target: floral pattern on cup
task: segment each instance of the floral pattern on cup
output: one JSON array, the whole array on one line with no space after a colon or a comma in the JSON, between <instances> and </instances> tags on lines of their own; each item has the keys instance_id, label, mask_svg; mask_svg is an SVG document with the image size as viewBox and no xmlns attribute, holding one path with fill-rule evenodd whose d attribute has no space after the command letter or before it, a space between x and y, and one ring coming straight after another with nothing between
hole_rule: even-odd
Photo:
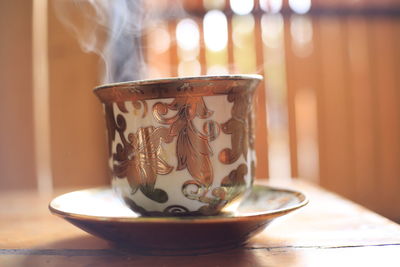
<instances>
[{"instance_id":1,"label":"floral pattern on cup","mask_svg":"<svg viewBox=\"0 0 400 267\"><path fill-rule=\"evenodd\" d=\"M193 94L193 88L188 82L182 85L176 87L177 93L176 97L150 101L143 97L144 92L136 87L128 88L132 96L130 101L121 101L120 91L113 89L114 101L104 101L109 140L112 172L115 179L125 179L129 182L131 196L135 195L139 191L150 200L159 203L167 203L166 207L161 210L152 210L141 204L128 195L122 196L131 209L143 215L154 216L187 215L213 215L218 213L228 204L241 197L246 192L254 177L249 181L246 177L254 175L254 162L252 158L248 160L249 150L253 149L253 133L251 124L252 98L255 87L248 91L242 86L233 86L226 92L225 97L227 103L231 103L231 117L219 122L212 119L214 111L207 107L204 96ZM186 180L182 182L180 192L187 200L199 203L195 210L184 203L169 203L169 193L163 188L156 188L158 176L165 176L185 170L189 175ZM157 124L142 125L133 132L127 129L127 122L134 112L136 117L140 112L143 119L149 114ZM217 178L219 184L215 184L215 175L213 163L209 158L215 154L222 164L227 165L225 177ZM230 139L231 147L226 147L218 151L213 151L211 144L216 141L222 133ZM163 156L164 145L174 144L176 160L171 160ZM130 103L134 111L130 111L125 106ZM171 94L171 90L165 89L166 93ZM209 89L207 94L214 95Z\"/></svg>"}]
</instances>

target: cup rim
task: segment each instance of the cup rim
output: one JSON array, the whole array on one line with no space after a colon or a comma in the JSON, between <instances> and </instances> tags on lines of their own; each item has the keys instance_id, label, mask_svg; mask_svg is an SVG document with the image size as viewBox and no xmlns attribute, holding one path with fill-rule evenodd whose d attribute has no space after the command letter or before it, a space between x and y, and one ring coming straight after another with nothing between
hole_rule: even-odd
<instances>
[{"instance_id":1,"label":"cup rim","mask_svg":"<svg viewBox=\"0 0 400 267\"><path fill-rule=\"evenodd\" d=\"M259 80L259 81L263 80L263 76L258 74L228 74L224 75L207 75L191 76L175 77L171 77L151 79L143 79L131 81L108 83L97 86L93 89L93 92L98 92L98 91L110 88L124 86L130 86L147 85L163 83L174 82L187 82L193 80L198 80L202 81L211 80L236 79L243 80Z\"/></svg>"}]
</instances>

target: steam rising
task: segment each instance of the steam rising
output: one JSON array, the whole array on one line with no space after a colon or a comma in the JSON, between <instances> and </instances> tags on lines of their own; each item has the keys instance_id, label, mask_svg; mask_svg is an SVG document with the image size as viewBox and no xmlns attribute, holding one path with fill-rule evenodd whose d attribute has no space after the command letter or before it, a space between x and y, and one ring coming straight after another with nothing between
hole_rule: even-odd
<instances>
[{"instance_id":1,"label":"steam rising","mask_svg":"<svg viewBox=\"0 0 400 267\"><path fill-rule=\"evenodd\" d=\"M143 60L141 38L145 24L150 21L154 22L158 16L154 14L145 13L144 0L56 0L54 2L56 13L61 22L74 32L82 48L86 52L93 52L99 55L104 61L104 73L102 81L104 83L128 81L144 78L145 74L145 64ZM148 8L145 10L152 10Z\"/></svg>"}]
</instances>

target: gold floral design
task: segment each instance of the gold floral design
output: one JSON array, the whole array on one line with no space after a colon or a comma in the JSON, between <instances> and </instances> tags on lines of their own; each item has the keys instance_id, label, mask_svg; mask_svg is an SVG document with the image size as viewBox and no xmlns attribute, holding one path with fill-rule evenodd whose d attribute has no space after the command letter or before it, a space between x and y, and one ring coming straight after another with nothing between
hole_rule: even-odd
<instances>
[{"instance_id":1,"label":"gold floral design","mask_svg":"<svg viewBox=\"0 0 400 267\"><path fill-rule=\"evenodd\" d=\"M162 151L161 143L169 143L173 140L168 136L168 129L164 127L149 127L139 128L136 133L129 133L127 138L125 137L126 123L124 116L120 114L117 115L116 120L114 120L114 113L112 107L106 107L107 126L109 130L109 137L113 142L115 139L115 133L118 132L121 142L116 144L116 152L112 154L113 163L113 172L116 177L121 178L127 178L133 193L135 193L139 188L141 192L149 198L160 203L165 203L168 199L167 193L163 190L155 188L155 183L158 175L166 175L174 169L161 157ZM123 112L127 112L124 105L119 104L118 107Z\"/></svg>"},{"instance_id":2,"label":"gold floral design","mask_svg":"<svg viewBox=\"0 0 400 267\"><path fill-rule=\"evenodd\" d=\"M182 170L186 168L192 177L182 185L182 192L187 198L199 201L206 204L197 211L200 214L210 215L218 213L225 205L241 195L246 190L245 175L249 172L246 164L239 165L237 169L230 172L226 177L222 179L220 186L212 190L210 196L208 193L213 182L213 170L210 158L212 151L209 142L215 140L219 134L220 129L218 124L211 120L207 120L203 125L203 132L199 131L194 125L193 121L197 116L201 119L207 119L213 114L206 106L202 97L195 97L185 97L175 98L170 104L158 102L153 107L153 116L162 124L170 125L169 132L170 138L177 137L176 147L176 151L178 162L177 170ZM176 111L176 114L170 117L165 117L169 110ZM243 126L247 132L248 127ZM249 136L246 134L245 139ZM246 139L246 147L248 141Z\"/></svg>"},{"instance_id":3,"label":"gold floral design","mask_svg":"<svg viewBox=\"0 0 400 267\"><path fill-rule=\"evenodd\" d=\"M211 197L201 196L198 200L206 204L198 209L197 211L189 211L186 207L178 205L172 205L167 207L162 211L148 211L134 202L131 198L125 197L124 200L133 211L145 216L182 216L205 215L216 215L228 203L238 198L245 192L246 188L245 176L248 172L246 164L240 164L238 168L232 171L225 177L223 179L220 186L212 190Z\"/></svg>"},{"instance_id":4,"label":"gold floral design","mask_svg":"<svg viewBox=\"0 0 400 267\"><path fill-rule=\"evenodd\" d=\"M133 107L136 110L140 110L142 106L143 108L142 118L143 118L147 115L148 109L147 102L143 100L136 100L131 102ZM116 103L120 111L124 113L128 113L128 111L125 105L125 102L118 102Z\"/></svg>"},{"instance_id":5,"label":"gold floral design","mask_svg":"<svg viewBox=\"0 0 400 267\"><path fill-rule=\"evenodd\" d=\"M247 160L248 148L254 144L252 131L250 123L251 119L252 98L253 92L245 90L239 87L232 88L232 89L228 95L228 101L233 103L232 112L231 110L232 117L227 121L221 125L221 128L224 133L231 135L231 148L226 148L219 152L219 160L225 164L231 164L238 160L241 155Z\"/></svg>"},{"instance_id":6,"label":"gold floral design","mask_svg":"<svg viewBox=\"0 0 400 267\"><path fill-rule=\"evenodd\" d=\"M201 119L206 119L210 117L213 112L207 108L202 97L187 96L185 97L176 97L170 104L159 102L153 105L153 114L160 124L170 125L169 132L170 138L177 137L176 146L176 152L178 164L176 169L179 170L187 169L193 179L188 180L183 184L182 189L186 197L202 201L213 182L213 170L210 158L213 152L208 142L215 140L219 133L219 125L215 122L211 120L207 120L203 125L203 132L198 130L192 121L197 117ZM169 110L177 112L171 117L165 117ZM195 186L195 190L188 191L190 186Z\"/></svg>"},{"instance_id":7,"label":"gold floral design","mask_svg":"<svg viewBox=\"0 0 400 267\"><path fill-rule=\"evenodd\" d=\"M111 157L112 153L112 146L114 139L115 141L115 136L117 128L117 124L116 124L114 111L113 107L113 103L106 103L104 104L105 110L106 126L108 131L108 138L109 154ZM146 115L148 111L148 107L146 101L142 100L137 100L131 102L135 110L140 110L142 106L143 108L142 118L144 118ZM119 110L124 113L128 113L128 111L125 105L125 102L116 102L116 104Z\"/></svg>"},{"instance_id":8,"label":"gold floral design","mask_svg":"<svg viewBox=\"0 0 400 267\"><path fill-rule=\"evenodd\" d=\"M234 170L230 172L227 176L222 179L220 187L218 187L212 190L212 198L203 197L203 202L209 203L207 205L203 206L199 209L199 213L212 215L220 211L226 204L231 202L241 196L246 190L246 186L245 177L248 172L247 164L241 164Z\"/></svg>"},{"instance_id":9,"label":"gold floral design","mask_svg":"<svg viewBox=\"0 0 400 267\"><path fill-rule=\"evenodd\" d=\"M243 192L245 192L246 187L245 176L248 172L248 169L246 164L240 164L237 169L230 172L228 176L224 177L222 181L221 182L221 187L219 188L223 188L225 192L224 193L223 199L230 201L235 199L240 196Z\"/></svg>"},{"instance_id":10,"label":"gold floral design","mask_svg":"<svg viewBox=\"0 0 400 267\"><path fill-rule=\"evenodd\" d=\"M128 204L140 213L155 216L167 215L216 214L229 202L239 197L246 189L247 179L254 174L254 162L253 158L254 140L252 125L251 108L252 96L260 78L259 76L237 76L221 77L205 77L153 80L100 86L94 90L96 94L104 104L108 131L110 158L115 179L126 177L134 195L139 189L149 199L165 204L158 206L157 211L146 210L141 200L126 195L122 197L130 200ZM190 209L177 203L169 203L166 188L155 188L158 175L171 175L174 170L187 172L188 176L181 185L181 193L190 200L198 201L201 208L197 210ZM214 112L209 110L203 97L225 96L232 105L231 116L221 125L210 118ZM231 164L223 177L215 177L214 160L211 144L220 134L221 129L231 141L217 153L215 161L225 164ZM127 120L133 114L137 120L140 116L150 123L134 132L127 131ZM177 162L172 166L163 155L163 145L174 142L176 156L173 160ZM160 101L148 108L147 101ZM159 121L156 125L146 119ZM162 99L172 99L167 101Z\"/></svg>"}]
</instances>

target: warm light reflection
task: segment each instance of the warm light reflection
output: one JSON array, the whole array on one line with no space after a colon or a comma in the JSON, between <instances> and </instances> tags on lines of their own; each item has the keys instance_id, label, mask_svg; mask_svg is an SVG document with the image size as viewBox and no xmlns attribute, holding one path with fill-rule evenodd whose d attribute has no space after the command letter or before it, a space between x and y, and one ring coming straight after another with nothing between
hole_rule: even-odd
<instances>
[{"instance_id":1,"label":"warm light reflection","mask_svg":"<svg viewBox=\"0 0 400 267\"><path fill-rule=\"evenodd\" d=\"M181 61L178 66L178 75L183 77L184 76L197 76L201 74L201 66L198 60L190 60L186 61Z\"/></svg>"},{"instance_id":2,"label":"warm light reflection","mask_svg":"<svg viewBox=\"0 0 400 267\"><path fill-rule=\"evenodd\" d=\"M294 54L299 57L306 57L312 54L313 50L313 29L311 19L305 16L294 15L290 19L290 30L292 42L292 49Z\"/></svg>"},{"instance_id":3,"label":"warm light reflection","mask_svg":"<svg viewBox=\"0 0 400 267\"><path fill-rule=\"evenodd\" d=\"M249 15L234 15L232 19L232 36L234 47L234 63L235 71L243 73L254 73L257 68L256 64L255 43L255 33L254 35L255 22L253 17L250 13Z\"/></svg>"},{"instance_id":4,"label":"warm light reflection","mask_svg":"<svg viewBox=\"0 0 400 267\"><path fill-rule=\"evenodd\" d=\"M210 10L205 16L203 21L204 35L204 40L207 48L213 51L220 51L224 49L227 45L228 36L227 27L227 21L226 17L224 13L218 10Z\"/></svg>"},{"instance_id":5,"label":"warm light reflection","mask_svg":"<svg viewBox=\"0 0 400 267\"><path fill-rule=\"evenodd\" d=\"M149 48L153 50L155 53L159 53L160 54L168 51L169 47L170 49L170 44L171 40L170 35L166 26L164 25L158 24L148 35L148 44Z\"/></svg>"},{"instance_id":6,"label":"warm light reflection","mask_svg":"<svg viewBox=\"0 0 400 267\"><path fill-rule=\"evenodd\" d=\"M308 12L311 8L311 0L289 0L289 5L292 10L296 13L300 14L304 14Z\"/></svg>"},{"instance_id":7,"label":"warm light reflection","mask_svg":"<svg viewBox=\"0 0 400 267\"><path fill-rule=\"evenodd\" d=\"M225 6L225 0L203 0L203 6L206 10L217 9L223 9Z\"/></svg>"},{"instance_id":8,"label":"warm light reflection","mask_svg":"<svg viewBox=\"0 0 400 267\"><path fill-rule=\"evenodd\" d=\"M33 110L34 145L35 151L37 187L39 194L44 195L50 195L53 190L53 178L51 164L51 145L50 138L51 134L50 129L50 112L49 93L50 95L49 78L48 37L48 16L48 1L33 1L32 26L34 33L32 37L32 43L33 53L32 58L33 70L33 89L33 106Z\"/></svg>"},{"instance_id":9,"label":"warm light reflection","mask_svg":"<svg viewBox=\"0 0 400 267\"><path fill-rule=\"evenodd\" d=\"M233 32L233 39L234 45L239 47L243 47L247 45L247 40L245 37L249 35L253 35L253 34L255 23L254 19L252 15L247 15L245 16L234 16L233 19L233 25L234 23Z\"/></svg>"},{"instance_id":10,"label":"warm light reflection","mask_svg":"<svg viewBox=\"0 0 400 267\"><path fill-rule=\"evenodd\" d=\"M233 12L239 15L245 15L250 13L253 9L254 5L254 1L252 0L230 0L230 5Z\"/></svg>"},{"instance_id":11,"label":"warm light reflection","mask_svg":"<svg viewBox=\"0 0 400 267\"><path fill-rule=\"evenodd\" d=\"M221 75L228 74L229 72L228 68L226 66L218 65L213 65L207 69L207 75Z\"/></svg>"},{"instance_id":12,"label":"warm light reflection","mask_svg":"<svg viewBox=\"0 0 400 267\"><path fill-rule=\"evenodd\" d=\"M166 23L159 22L155 22L149 25L144 37L146 37L145 41L147 53L146 58L148 64L147 65L146 78L159 78L165 76L170 75L171 69L170 58L171 41L171 37L170 32Z\"/></svg>"},{"instance_id":13,"label":"warm light reflection","mask_svg":"<svg viewBox=\"0 0 400 267\"><path fill-rule=\"evenodd\" d=\"M115 197L115 193L110 189L100 189L91 189L71 192L60 196L53 200L50 205L57 210L62 212L76 214L91 216L108 217L126 217L133 218L138 216L130 209L117 197Z\"/></svg>"},{"instance_id":14,"label":"warm light reflection","mask_svg":"<svg viewBox=\"0 0 400 267\"><path fill-rule=\"evenodd\" d=\"M276 14L270 15L264 14L261 21L262 31L262 39L265 45L271 48L276 48L282 45L283 25L284 25L283 18L281 14Z\"/></svg>"},{"instance_id":15,"label":"warm light reflection","mask_svg":"<svg viewBox=\"0 0 400 267\"><path fill-rule=\"evenodd\" d=\"M295 118L296 122L297 144L298 171L300 177L308 179L317 182L318 178L319 166L318 141L317 124L317 102L315 93L316 92L308 88L304 88L297 90L295 97Z\"/></svg>"},{"instance_id":16,"label":"warm light reflection","mask_svg":"<svg viewBox=\"0 0 400 267\"><path fill-rule=\"evenodd\" d=\"M178 24L176 28L176 37L178 46L183 49L188 50L192 50L196 49L199 45L199 30L197 24L191 19L182 19Z\"/></svg>"},{"instance_id":17,"label":"warm light reflection","mask_svg":"<svg viewBox=\"0 0 400 267\"><path fill-rule=\"evenodd\" d=\"M285 57L284 34L284 21L281 14L264 14L261 20L262 39L264 44L263 48L264 60L264 74L266 85L267 121L268 135L268 148L269 174L271 180L289 178L291 173L290 152L289 139L288 118L287 93Z\"/></svg>"},{"instance_id":18,"label":"warm light reflection","mask_svg":"<svg viewBox=\"0 0 400 267\"><path fill-rule=\"evenodd\" d=\"M282 8L282 0L260 0L260 6L263 11L271 13L278 13Z\"/></svg>"}]
</instances>

